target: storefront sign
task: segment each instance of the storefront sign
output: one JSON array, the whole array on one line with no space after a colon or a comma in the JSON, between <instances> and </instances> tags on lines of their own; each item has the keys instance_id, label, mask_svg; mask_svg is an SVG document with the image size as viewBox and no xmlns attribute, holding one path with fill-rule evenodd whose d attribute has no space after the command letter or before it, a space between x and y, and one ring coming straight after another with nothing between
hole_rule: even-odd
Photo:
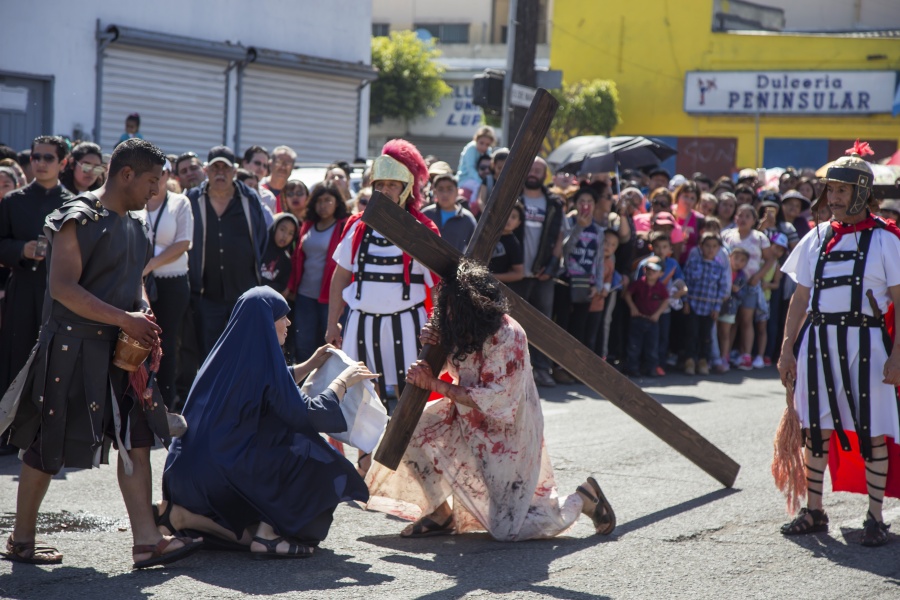
<instances>
[{"instance_id":1,"label":"storefront sign","mask_svg":"<svg viewBox=\"0 0 900 600\"><path fill-rule=\"evenodd\" d=\"M451 80L446 81L451 88L451 94L444 98L432 117L423 117L409 123L409 131L411 135L453 138L458 139L470 139L477 128L483 125L482 109L472 103L472 78L463 81Z\"/></svg>"},{"instance_id":2,"label":"storefront sign","mask_svg":"<svg viewBox=\"0 0 900 600\"><path fill-rule=\"evenodd\" d=\"M861 115L891 112L897 74L891 71L709 71L705 72L687 72L685 80L684 111L693 114L763 114L822 115Z\"/></svg>"}]
</instances>

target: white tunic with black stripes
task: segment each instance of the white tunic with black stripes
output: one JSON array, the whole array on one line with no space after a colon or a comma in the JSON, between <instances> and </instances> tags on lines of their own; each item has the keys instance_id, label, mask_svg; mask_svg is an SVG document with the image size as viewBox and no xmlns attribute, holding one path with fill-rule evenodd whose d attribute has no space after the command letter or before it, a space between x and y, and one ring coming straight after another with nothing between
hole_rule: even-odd
<instances>
[{"instance_id":1,"label":"white tunic with black stripes","mask_svg":"<svg viewBox=\"0 0 900 600\"><path fill-rule=\"evenodd\" d=\"M827 330L828 347L826 351L834 378L833 383L840 415L840 425L844 430L853 431L855 422L841 375L841 362L848 362L851 393L858 412L861 378L868 378L870 417L869 438L884 434L900 441L896 387L883 383L883 368L890 352L879 329L870 328L868 360L864 362L860 346L860 328L823 325ZM874 229L861 285L863 293L871 289L881 313L887 312L891 299L888 287L900 285L900 239L886 229ZM799 284L813 290L817 265L829 224L824 223L807 233L783 264L782 270ZM797 377L795 388L795 405L804 428L810 427L808 375L810 371L809 346L810 336L816 328L810 327L804 330L798 354ZM840 285L819 290L819 313L848 314L851 310L851 286ZM816 360L819 400L819 426L824 430L834 429L834 421L828 398L823 366L823 350L817 336ZM835 261L824 264L823 278L850 276L853 271L855 261ZM858 236L847 234L833 246L832 252L857 252ZM839 351L838 337L845 330L847 340L845 357ZM864 314L874 316L868 298L863 298L861 309ZM812 310L812 300L806 310Z\"/></svg>"},{"instance_id":2,"label":"white tunic with black stripes","mask_svg":"<svg viewBox=\"0 0 900 600\"><path fill-rule=\"evenodd\" d=\"M375 320L367 315L386 315L406 311L400 316L402 327L402 337L398 340L394 338L392 318L380 318L379 355L385 384L393 386L398 384L398 378L417 357L417 338L420 332L416 328L412 308L423 303L428 292L426 286L431 287L434 283L431 273L416 261L412 261L409 274L423 277L425 283L411 283L409 299L403 299L403 280L397 282L367 281L362 282L360 297L357 299L358 282L354 280L343 292L342 297L351 310L343 332L343 350L352 358L363 361L374 372L378 369L375 352L373 325ZM353 256L353 241L356 228L366 226L362 221L357 221L344 235L333 256L338 265L352 272L355 279L359 269L359 256ZM372 258L402 257L402 251L394 245L382 246L370 244L367 251ZM371 273L403 276L402 259L397 265L366 264L364 272ZM360 321L364 330L366 355L360 358L356 341L359 336ZM394 347L399 341L403 348L404 364L396 364ZM420 327L426 323L426 311L421 307L416 310ZM379 233L373 232L376 239L385 239Z\"/></svg>"}]
</instances>

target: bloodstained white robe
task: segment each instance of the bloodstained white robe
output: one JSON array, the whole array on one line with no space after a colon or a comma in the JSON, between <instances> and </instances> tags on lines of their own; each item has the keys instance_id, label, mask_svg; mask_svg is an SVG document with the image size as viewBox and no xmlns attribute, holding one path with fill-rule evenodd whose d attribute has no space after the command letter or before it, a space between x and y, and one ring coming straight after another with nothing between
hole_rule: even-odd
<instances>
[{"instance_id":1,"label":"bloodstained white robe","mask_svg":"<svg viewBox=\"0 0 900 600\"><path fill-rule=\"evenodd\" d=\"M413 520L430 513L450 497L458 533L487 530L498 541L515 541L556 536L570 528L581 512L583 499L577 494L559 498L551 464L543 439L543 420L538 393L533 379L525 333L515 320L506 315L503 325L485 344L482 351L469 356L458 366L448 359L448 369L455 383L466 388L478 409L458 405L445 398L428 403L399 467L394 472L374 461L366 479L371 495L367 508Z\"/></svg>"}]
</instances>

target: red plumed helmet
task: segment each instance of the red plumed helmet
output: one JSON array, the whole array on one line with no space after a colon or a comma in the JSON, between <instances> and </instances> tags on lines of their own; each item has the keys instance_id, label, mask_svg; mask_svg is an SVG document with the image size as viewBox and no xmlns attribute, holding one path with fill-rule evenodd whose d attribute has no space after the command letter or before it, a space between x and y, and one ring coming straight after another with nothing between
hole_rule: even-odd
<instances>
[{"instance_id":1,"label":"red plumed helmet","mask_svg":"<svg viewBox=\"0 0 900 600\"><path fill-rule=\"evenodd\" d=\"M428 168L418 149L411 143L402 139L394 139L387 142L382 149L382 154L389 156L404 165L412 175L414 182L412 187L410 200L406 202L405 209L418 210L422 204L421 187L428 181Z\"/></svg>"}]
</instances>

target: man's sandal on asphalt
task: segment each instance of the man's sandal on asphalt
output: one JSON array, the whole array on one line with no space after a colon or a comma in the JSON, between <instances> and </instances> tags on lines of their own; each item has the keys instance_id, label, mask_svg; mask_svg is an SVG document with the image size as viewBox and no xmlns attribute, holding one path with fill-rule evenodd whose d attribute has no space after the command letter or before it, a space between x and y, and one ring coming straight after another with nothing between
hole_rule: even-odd
<instances>
[{"instance_id":1,"label":"man's sandal on asphalt","mask_svg":"<svg viewBox=\"0 0 900 600\"><path fill-rule=\"evenodd\" d=\"M876 520L872 514L868 513L868 517L863 525L864 529L861 544L868 547L875 547L884 545L889 541L888 532L890 526Z\"/></svg>"},{"instance_id":2,"label":"man's sandal on asphalt","mask_svg":"<svg viewBox=\"0 0 900 600\"><path fill-rule=\"evenodd\" d=\"M149 553L152 555L148 559L134 562L133 569L143 569L156 566L169 564L188 557L198 550L203 546L203 542L194 540L186 537L174 537L172 538L164 538L154 545L136 545L132 547L132 554L139 554ZM174 541L180 541L183 545L181 548L164 554L165 549Z\"/></svg>"},{"instance_id":3,"label":"man's sandal on asphalt","mask_svg":"<svg viewBox=\"0 0 900 600\"><path fill-rule=\"evenodd\" d=\"M251 552L254 558L259 560L266 559L289 559L306 558L311 557L314 553L315 548L304 544L296 543L290 539L282 536L269 540L254 535L253 541L262 545L266 548L265 552ZM288 542L289 546L287 552L281 553L277 552L277 546L284 541Z\"/></svg>"},{"instance_id":4,"label":"man's sandal on asphalt","mask_svg":"<svg viewBox=\"0 0 900 600\"><path fill-rule=\"evenodd\" d=\"M828 526L829 520L824 510L820 509L809 509L803 506L795 518L789 523L783 525L780 530L783 535L790 536L810 534L828 531Z\"/></svg>"},{"instance_id":5,"label":"man's sandal on asphalt","mask_svg":"<svg viewBox=\"0 0 900 600\"><path fill-rule=\"evenodd\" d=\"M594 524L596 533L600 535L609 535L615 529L616 523L616 517L613 508L605 496L596 480L592 477L587 477L587 483L591 486L590 490L582 486L577 486L577 491L590 500L595 503L595 507L589 516Z\"/></svg>"},{"instance_id":6,"label":"man's sandal on asphalt","mask_svg":"<svg viewBox=\"0 0 900 600\"><path fill-rule=\"evenodd\" d=\"M404 538L423 538L455 534L455 525L452 513L443 524L438 523L427 516L421 518L409 526L401 532L400 536Z\"/></svg>"},{"instance_id":7,"label":"man's sandal on asphalt","mask_svg":"<svg viewBox=\"0 0 900 600\"><path fill-rule=\"evenodd\" d=\"M10 561L38 565L45 565L60 564L64 556L57 549L40 541L24 542L15 542L11 534L7 542L3 558Z\"/></svg>"}]
</instances>

